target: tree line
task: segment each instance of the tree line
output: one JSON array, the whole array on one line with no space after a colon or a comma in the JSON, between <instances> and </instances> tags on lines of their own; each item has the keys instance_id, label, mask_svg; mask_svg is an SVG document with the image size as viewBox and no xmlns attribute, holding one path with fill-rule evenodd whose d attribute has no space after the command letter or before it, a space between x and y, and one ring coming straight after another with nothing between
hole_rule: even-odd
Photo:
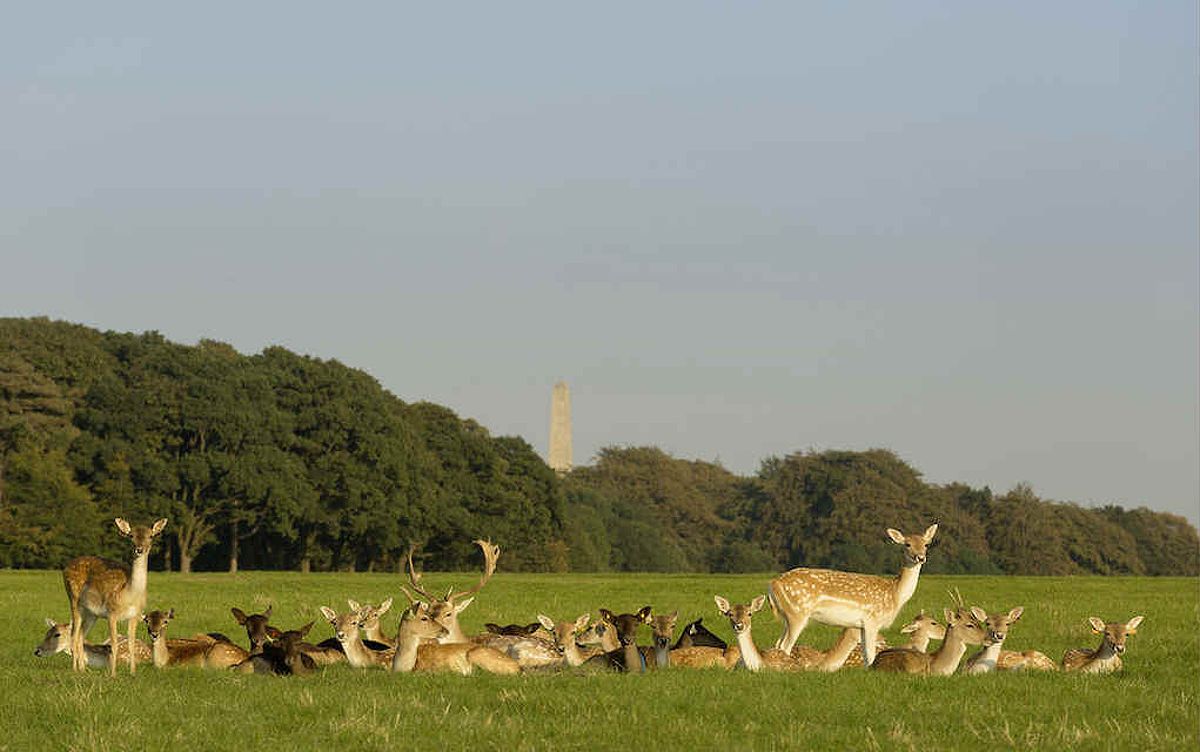
<instances>
[{"instance_id":1,"label":"tree line","mask_svg":"<svg viewBox=\"0 0 1200 752\"><path fill-rule=\"evenodd\" d=\"M430 570L475 567L474 537L488 537L503 546L505 569L535 571L771 571L802 564L868 571L894 570L895 557L881 532L885 526L915 529L937 520L942 531L927 571L963 573L1200 575L1200 538L1185 518L1146 509L1090 508L1041 500L1025 485L1001 495L962 484L928 485L917 471L887 450L804 452L766 459L754 476L739 476L714 463L680 460L652 447L609 447L592 463L559 478L522 438L492 436L482 425L429 402L405 403L361 370L272 347L250 356L214 340L186 347L154 333L103 332L63 321L0 318L0 567L57 567L83 552L123 558L127 552L108 530L112 516L170 519L166 542L151 565L163 569L396 570L411 544Z\"/></svg>"}]
</instances>

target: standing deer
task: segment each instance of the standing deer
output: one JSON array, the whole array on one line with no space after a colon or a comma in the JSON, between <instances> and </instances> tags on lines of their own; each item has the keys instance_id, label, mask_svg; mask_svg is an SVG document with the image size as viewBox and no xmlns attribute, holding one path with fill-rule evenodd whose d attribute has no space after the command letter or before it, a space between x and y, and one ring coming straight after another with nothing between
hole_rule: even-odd
<instances>
[{"instance_id":1,"label":"standing deer","mask_svg":"<svg viewBox=\"0 0 1200 752\"><path fill-rule=\"evenodd\" d=\"M165 518L157 520L151 527L133 526L120 517L114 521L120 533L132 540L134 551L133 567L95 556L81 556L70 561L62 571L71 611L71 651L74 670L81 671L87 667L84 638L98 617L108 617L110 644L118 644L118 621L128 621L128 641L135 641L137 627L147 599L147 576L148 560L153 540L168 524ZM111 675L116 675L116 651L110 652L109 669ZM136 651L128 651L130 672L136 672Z\"/></svg>"},{"instance_id":2,"label":"standing deer","mask_svg":"<svg viewBox=\"0 0 1200 752\"><path fill-rule=\"evenodd\" d=\"M200 635L191 639L166 639L166 628L174 616L174 609L164 612L157 610L149 612L143 618L150 638L153 664L157 669L169 666L189 666L205 668L228 668L240 663L250 657L246 650L229 642L212 639L206 635Z\"/></svg>"},{"instance_id":3,"label":"standing deer","mask_svg":"<svg viewBox=\"0 0 1200 752\"><path fill-rule=\"evenodd\" d=\"M906 535L891 527L887 531L889 538L904 548L904 563L897 578L890 578L825 569L795 568L773 579L768 586L768 595L773 613L782 620L785 629L775 646L789 654L810 619L833 626L859 629L864 666L870 666L874 659L878 631L891 625L900 610L915 591L921 568L927 557L927 550L937 531L939 525L933 524L921 535ZM821 665L822 670L836 670L841 665L828 660Z\"/></svg>"},{"instance_id":4,"label":"standing deer","mask_svg":"<svg viewBox=\"0 0 1200 752\"><path fill-rule=\"evenodd\" d=\"M47 657L62 652L71 653L71 625L67 623L59 623L48 617L45 622L48 628L41 643L33 650L36 657ZM86 665L93 668L108 668L113 647L109 644L94 644L85 642ZM139 639L134 642L138 660L144 662L153 660L149 645ZM117 644L117 659L121 660L127 657L129 641L122 636Z\"/></svg>"},{"instance_id":5,"label":"standing deer","mask_svg":"<svg viewBox=\"0 0 1200 752\"><path fill-rule=\"evenodd\" d=\"M494 573L500 552L499 547L483 539L473 541L482 549L485 558L483 574L478 583L469 589L461 591L449 590L444 598L440 598L424 589L420 584L421 574L415 570L412 557L413 551L410 547L407 557L408 570L410 582L415 592L423 598L428 606L431 617L447 628L447 632L437 639L442 643L464 643L471 640L463 631L458 621L458 615L473 602L474 596L490 579Z\"/></svg>"},{"instance_id":6,"label":"standing deer","mask_svg":"<svg viewBox=\"0 0 1200 752\"><path fill-rule=\"evenodd\" d=\"M1128 636L1135 634L1144 617L1139 615L1124 623L1117 622L1107 623L1095 616L1089 617L1088 621L1094 633L1101 635L1101 645L1094 650L1079 648L1069 650L1063 655L1062 666L1064 671L1076 671L1086 673L1108 673L1122 670L1122 656L1125 651Z\"/></svg>"},{"instance_id":7,"label":"standing deer","mask_svg":"<svg viewBox=\"0 0 1200 752\"><path fill-rule=\"evenodd\" d=\"M964 666L964 673L972 674L985 673L996 670L1003 643L1012 625L1019 619L1023 612L1023 607L1018 606L1007 612L989 614L977 607L971 609L972 614L984 628L986 633L982 649L967 660Z\"/></svg>"},{"instance_id":8,"label":"standing deer","mask_svg":"<svg viewBox=\"0 0 1200 752\"><path fill-rule=\"evenodd\" d=\"M753 672L762 670L783 671L798 671L804 669L804 664L787 652L777 648L771 648L764 652L759 650L753 640L751 632L751 616L765 606L766 596L760 594L749 604L740 604L732 605L723 596L715 595L714 599L719 611L728 618L736 636L738 653L735 660L732 653L728 654L727 658Z\"/></svg>"},{"instance_id":9,"label":"standing deer","mask_svg":"<svg viewBox=\"0 0 1200 752\"><path fill-rule=\"evenodd\" d=\"M946 628L944 641L937 651L930 653L902 648L890 648L879 653L871 667L877 671L932 675L949 675L955 673L968 645L981 645L986 638L986 631L974 613L961 609L955 611L944 609ZM974 609L982 614L982 609Z\"/></svg>"}]
</instances>

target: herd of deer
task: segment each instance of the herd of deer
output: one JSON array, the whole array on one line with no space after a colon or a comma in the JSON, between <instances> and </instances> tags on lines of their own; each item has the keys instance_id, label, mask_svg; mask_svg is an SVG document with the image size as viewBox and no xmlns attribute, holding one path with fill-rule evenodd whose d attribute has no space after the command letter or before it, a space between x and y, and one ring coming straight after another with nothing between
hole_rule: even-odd
<instances>
[{"instance_id":1,"label":"herd of deer","mask_svg":"<svg viewBox=\"0 0 1200 752\"><path fill-rule=\"evenodd\" d=\"M198 634L185 639L167 639L166 630L175 610L144 612L147 599L147 564L152 543L168 521L135 527L118 517L116 527L134 543L132 567L93 556L75 558L62 570L72 618L66 625L47 619L48 630L35 655L71 654L75 670L106 666L115 675L118 660L127 660L132 673L140 660L160 667L180 665L286 675L306 673L326 664L343 661L356 668L381 667L395 672L448 671L469 674L477 669L501 675L578 666L633 672L675 667L792 671L809 670L833 671L849 664L909 674L947 675L956 672L969 645L982 646L963 666L966 673L1028 669L1057 670L1060 666L1041 652L1003 650L1004 639L1024 608L990 614L953 594L954 608L946 608L943 623L922 612L900 630L911 638L903 647L888 647L878 633L891 625L913 593L938 525L912 536L889 528L888 537L904 549L904 563L898 577L890 578L823 569L795 568L770 581L767 591L747 604L732 604L719 594L713 598L720 613L729 620L737 643L730 646L696 620L686 625L678 639L674 637L678 613L654 615L649 605L634 613L615 614L600 608L600 619L590 624L590 613L558 622L542 614L530 625L487 625L487 633L467 636L457 620L494 573L500 549L488 541L477 540L485 559L482 579L465 591L448 590L441 598L425 589L409 553L408 562L409 587L400 586L408 601L394 639L384 632L380 619L393 605L390 597L377 606L348 600L349 611L342 614L322 605L320 612L333 628L335 637L315 645L305 640L314 622L286 632L270 625L271 606L258 615L231 608L233 619L247 630L249 650L218 633ZM1098 648L1068 650L1061 661L1062 670L1098 673L1120 670L1127 637L1135 633L1143 618L1138 616L1124 623L1108 623L1091 616L1089 626L1102 637ZM785 629L775 647L760 651L751 636L751 617L768 604ZM810 620L844 629L837 643L825 652L795 643ZM109 622L109 641L104 644L85 643L86 633L101 616ZM638 646L638 629L645 624L652 628L652 645ZM149 645L135 638L139 620L146 625ZM118 622L127 621L127 637L118 636ZM927 653L930 640L942 640L940 648Z\"/></svg>"}]
</instances>

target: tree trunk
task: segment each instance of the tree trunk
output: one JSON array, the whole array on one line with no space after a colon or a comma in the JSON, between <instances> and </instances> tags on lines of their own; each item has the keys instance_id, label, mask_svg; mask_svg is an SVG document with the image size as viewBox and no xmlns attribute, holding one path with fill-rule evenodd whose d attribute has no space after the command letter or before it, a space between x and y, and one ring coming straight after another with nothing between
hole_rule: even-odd
<instances>
[{"instance_id":1,"label":"tree trunk","mask_svg":"<svg viewBox=\"0 0 1200 752\"><path fill-rule=\"evenodd\" d=\"M191 573L191 568L192 558L181 545L180 554L180 573L187 574Z\"/></svg>"},{"instance_id":2,"label":"tree trunk","mask_svg":"<svg viewBox=\"0 0 1200 752\"><path fill-rule=\"evenodd\" d=\"M306 555L300 560L300 572L306 574L311 572L311 558Z\"/></svg>"},{"instance_id":3,"label":"tree trunk","mask_svg":"<svg viewBox=\"0 0 1200 752\"><path fill-rule=\"evenodd\" d=\"M230 547L231 545L229 564L229 574L236 574L238 571L239 540L239 529L238 522L236 519L231 522L231 538Z\"/></svg>"}]
</instances>

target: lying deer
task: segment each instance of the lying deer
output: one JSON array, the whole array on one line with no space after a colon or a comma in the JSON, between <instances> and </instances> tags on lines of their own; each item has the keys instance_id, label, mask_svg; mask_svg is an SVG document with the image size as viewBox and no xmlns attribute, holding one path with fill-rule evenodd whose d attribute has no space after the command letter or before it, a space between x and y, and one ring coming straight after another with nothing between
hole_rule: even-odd
<instances>
[{"instance_id":1,"label":"lying deer","mask_svg":"<svg viewBox=\"0 0 1200 752\"><path fill-rule=\"evenodd\" d=\"M751 671L769 670L774 671L798 671L804 669L804 665L789 653L779 648L773 648L761 652L754 643L751 632L751 616L762 609L766 601L766 596L760 594L749 604L740 604L732 605L723 597L718 595L713 598L719 611L728 618L736 637L738 654L735 660L732 653L726 654L726 660L734 660L735 665L740 665Z\"/></svg>"},{"instance_id":2,"label":"lying deer","mask_svg":"<svg viewBox=\"0 0 1200 752\"><path fill-rule=\"evenodd\" d=\"M910 635L909 642L901 647L927 653L930 640L941 640L945 639L946 627L922 610L912 620L901 628L900 633Z\"/></svg>"},{"instance_id":3,"label":"lying deer","mask_svg":"<svg viewBox=\"0 0 1200 752\"><path fill-rule=\"evenodd\" d=\"M199 635L190 639L166 639L166 628L175 615L172 609L167 612L155 610L144 615L143 620L149 633L153 664L157 668L172 666L188 666L204 668L229 668L244 661L249 655L247 651L227 641L215 640L205 635Z\"/></svg>"},{"instance_id":4,"label":"lying deer","mask_svg":"<svg viewBox=\"0 0 1200 752\"><path fill-rule=\"evenodd\" d=\"M62 571L71 611L71 652L74 670L83 671L86 667L85 637L98 617L106 617L109 625L109 643L118 644L118 621L127 620L128 641L134 642L138 622L146 604L148 560L153 540L166 527L167 519L159 519L150 527L141 526L133 527L121 517L114 520L120 534L132 540L134 557L132 566L94 556L82 556L71 560ZM137 650L127 652L131 673L136 672ZM110 675L116 675L116 652L111 652L109 664Z\"/></svg>"},{"instance_id":5,"label":"lying deer","mask_svg":"<svg viewBox=\"0 0 1200 752\"><path fill-rule=\"evenodd\" d=\"M1018 606L1007 612L989 614L977 607L971 608L971 613L984 628L985 636L982 649L967 660L964 666L964 673L972 674L985 673L996 670L1003 643L1011 627L1022 615L1023 607Z\"/></svg>"},{"instance_id":6,"label":"lying deer","mask_svg":"<svg viewBox=\"0 0 1200 752\"><path fill-rule=\"evenodd\" d=\"M649 622L652 630L652 646L639 648L643 655L643 662L650 668L664 668L670 665L671 644L678 615L678 610L668 615L658 615L652 616Z\"/></svg>"},{"instance_id":7,"label":"lying deer","mask_svg":"<svg viewBox=\"0 0 1200 752\"><path fill-rule=\"evenodd\" d=\"M48 617L45 621L48 628L41 643L33 650L36 657L48 657L63 652L71 655L71 623L59 623ZM84 647L87 666L93 668L109 668L112 649L111 644L94 644L85 642ZM152 659L150 648L145 642L137 639L134 643L138 661L147 662ZM117 646L117 661L127 659L127 639L119 636Z\"/></svg>"},{"instance_id":8,"label":"lying deer","mask_svg":"<svg viewBox=\"0 0 1200 752\"><path fill-rule=\"evenodd\" d=\"M449 630L435 618L428 605L415 599L402 615L395 651L390 664L392 672L429 672L450 671L469 676L477 668L491 673L502 674L517 674L522 670L517 662L494 648L467 643L431 643L423 641L445 637Z\"/></svg>"},{"instance_id":9,"label":"lying deer","mask_svg":"<svg viewBox=\"0 0 1200 752\"><path fill-rule=\"evenodd\" d=\"M396 651L395 647L382 650L372 650L364 645L359 631L363 621L361 613L357 610L352 610L344 614L338 614L329 607L321 606L320 611L333 627L336 638L341 647L347 661L353 668L385 668L391 664Z\"/></svg>"},{"instance_id":10,"label":"lying deer","mask_svg":"<svg viewBox=\"0 0 1200 752\"><path fill-rule=\"evenodd\" d=\"M617 615L607 609L600 609L601 619L615 637L619 647L591 658L586 663L590 666L605 666L613 670L625 672L646 672L646 658L637 646L637 633L640 626L651 622L651 606L645 606L635 614L626 613Z\"/></svg>"},{"instance_id":11,"label":"lying deer","mask_svg":"<svg viewBox=\"0 0 1200 752\"><path fill-rule=\"evenodd\" d=\"M878 671L933 675L950 675L956 671L968 645L981 645L986 637L984 628L972 613L961 609L956 611L945 609L946 627L944 641L938 650L932 653L902 648L891 648L879 653L871 667Z\"/></svg>"},{"instance_id":12,"label":"lying deer","mask_svg":"<svg viewBox=\"0 0 1200 752\"><path fill-rule=\"evenodd\" d=\"M474 541L480 548L484 556L484 568L482 576L478 583L466 590L461 591L449 590L444 598L440 598L424 589L421 583L421 573L417 572L413 563L413 551L410 547L407 557L409 579L414 591L426 602L432 616L447 628L446 634L438 638L439 643L465 643L471 640L462 629L458 620L459 615L473 602L475 596L487 583L494 574L500 551L499 547L484 539L478 539Z\"/></svg>"},{"instance_id":13,"label":"lying deer","mask_svg":"<svg viewBox=\"0 0 1200 752\"><path fill-rule=\"evenodd\" d=\"M847 628L842 631L836 643L826 651L806 645L795 645L791 651L791 655L801 662L807 669L821 669L826 666L832 667L824 670L835 670L846 667L861 667L863 663L860 634L860 630ZM875 647L876 653L890 647L881 634L876 639Z\"/></svg>"},{"instance_id":14,"label":"lying deer","mask_svg":"<svg viewBox=\"0 0 1200 752\"><path fill-rule=\"evenodd\" d=\"M531 637L537 634L538 631L542 629L542 624L538 622L534 622L526 625L511 624L502 626L494 623L485 623L484 628L490 633L499 636L524 637Z\"/></svg>"},{"instance_id":15,"label":"lying deer","mask_svg":"<svg viewBox=\"0 0 1200 752\"><path fill-rule=\"evenodd\" d=\"M249 655L261 654L270 640L277 639L286 633L269 624L273 606L269 605L266 611L260 614L247 614L237 607L231 608L231 612L235 620L245 627L250 646ZM317 645L312 644L301 638L296 641L296 649L307 656L318 665L327 665L347 660L338 640L332 638Z\"/></svg>"},{"instance_id":16,"label":"lying deer","mask_svg":"<svg viewBox=\"0 0 1200 752\"><path fill-rule=\"evenodd\" d=\"M384 634L381 624L381 617L390 610L393 600L390 596L378 606L368 604L360 605L356 600L348 600L348 604L351 610L360 612L365 645L377 650L394 647L394 640Z\"/></svg>"},{"instance_id":17,"label":"lying deer","mask_svg":"<svg viewBox=\"0 0 1200 752\"><path fill-rule=\"evenodd\" d=\"M703 618L699 618L684 627L676 643L672 646L672 650L694 647L715 647L723 650L729 646L726 642L702 625Z\"/></svg>"},{"instance_id":18,"label":"lying deer","mask_svg":"<svg viewBox=\"0 0 1200 752\"><path fill-rule=\"evenodd\" d=\"M1122 667L1122 656L1125 652L1127 638L1135 633L1145 617L1137 615L1125 623L1114 622L1107 624L1097 617L1092 616L1087 620L1093 632L1101 636L1101 642L1098 648L1091 650L1081 648L1071 649L1064 654L1062 661L1063 671L1076 671L1086 673L1106 673L1120 671Z\"/></svg>"},{"instance_id":19,"label":"lying deer","mask_svg":"<svg viewBox=\"0 0 1200 752\"><path fill-rule=\"evenodd\" d=\"M272 632L271 641L263 644L260 652L251 655L243 662L234 666L234 670L246 673L267 674L284 676L308 674L315 670L318 664L310 655L302 651L301 646L314 622L310 622L297 630L280 631L274 627L267 627Z\"/></svg>"},{"instance_id":20,"label":"lying deer","mask_svg":"<svg viewBox=\"0 0 1200 752\"><path fill-rule=\"evenodd\" d=\"M235 607L231 608L231 614L237 623L245 627L249 643L249 654L254 655L262 652L264 646L270 638L267 630L273 607L270 603L263 614L247 614L240 609Z\"/></svg>"},{"instance_id":21,"label":"lying deer","mask_svg":"<svg viewBox=\"0 0 1200 752\"><path fill-rule=\"evenodd\" d=\"M559 653L563 661L567 666L576 667L583 665L586 659L576 640L578 634L586 630L591 614L583 614L574 621L565 621L555 622L547 616L539 614L538 618L539 624L551 633L555 650Z\"/></svg>"},{"instance_id":22,"label":"lying deer","mask_svg":"<svg viewBox=\"0 0 1200 752\"><path fill-rule=\"evenodd\" d=\"M1011 671L1032 670L1055 671L1059 670L1059 666L1044 653L1034 650L1018 651L1002 650L997 658L996 671Z\"/></svg>"},{"instance_id":23,"label":"lying deer","mask_svg":"<svg viewBox=\"0 0 1200 752\"><path fill-rule=\"evenodd\" d=\"M775 646L789 654L800 634L811 620L837 627L859 629L864 665L873 663L878 632L891 625L900 610L915 591L921 568L926 561L928 548L939 527L934 523L921 535L906 535L895 529L887 529L888 538L904 548L904 563L897 578L889 578L823 569L801 568L793 569L773 579L767 587L773 613L784 622L784 632ZM837 670L841 666L830 659L821 665L822 670Z\"/></svg>"}]
</instances>

